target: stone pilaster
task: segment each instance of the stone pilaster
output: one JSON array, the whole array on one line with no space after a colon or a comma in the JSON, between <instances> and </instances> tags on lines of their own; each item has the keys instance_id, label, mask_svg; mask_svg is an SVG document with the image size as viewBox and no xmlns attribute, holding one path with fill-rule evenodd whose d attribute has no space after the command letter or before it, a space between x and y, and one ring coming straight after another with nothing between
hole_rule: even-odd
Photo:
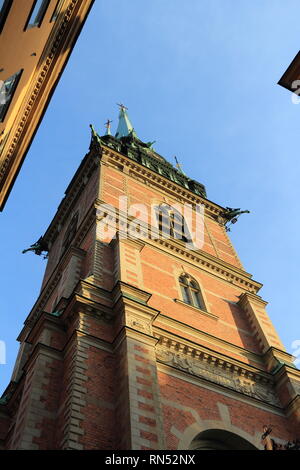
<instances>
[{"instance_id":1,"label":"stone pilaster","mask_svg":"<svg viewBox=\"0 0 300 470\"><path fill-rule=\"evenodd\" d=\"M145 449L165 449L162 414L159 388L158 384L155 351L155 339L128 328L125 328L122 332L116 350L119 357L119 396L117 404L117 419L120 426L120 443L119 448L136 450Z\"/></svg>"},{"instance_id":2,"label":"stone pilaster","mask_svg":"<svg viewBox=\"0 0 300 470\"><path fill-rule=\"evenodd\" d=\"M11 380L14 381L18 381L22 373L22 370L25 363L28 358L31 348L31 344L28 343L24 341L20 345L18 354L14 368Z\"/></svg>"},{"instance_id":3,"label":"stone pilaster","mask_svg":"<svg viewBox=\"0 0 300 470\"><path fill-rule=\"evenodd\" d=\"M299 406L300 402L300 370L282 363L278 365L277 371L274 372L274 376L276 383L277 392L284 407L287 415L291 420L293 420L298 429L298 433L300 433L300 410Z\"/></svg>"},{"instance_id":4,"label":"stone pilaster","mask_svg":"<svg viewBox=\"0 0 300 470\"><path fill-rule=\"evenodd\" d=\"M65 371L63 379L63 391L62 402L60 408L60 414L58 418L59 426L57 440L58 448L68 450L82 450L84 447L80 441L81 436L85 433L81 424L84 419L84 415L81 411L86 405L86 396L87 390L85 386L87 379L85 372L87 365L84 363L87 358L87 349L85 345L81 344L80 337L75 333L69 345L65 354Z\"/></svg>"},{"instance_id":5,"label":"stone pilaster","mask_svg":"<svg viewBox=\"0 0 300 470\"><path fill-rule=\"evenodd\" d=\"M26 376L21 400L16 417L15 425L11 443L11 449L26 450L52 449L56 422L56 415L60 389L59 385L61 370L61 362L62 358L59 352L39 343L36 347L25 370Z\"/></svg>"},{"instance_id":6,"label":"stone pilaster","mask_svg":"<svg viewBox=\"0 0 300 470\"><path fill-rule=\"evenodd\" d=\"M143 288L143 281L141 265L140 258L140 252L144 246L144 243L139 240L133 240L131 239L118 237L116 240L113 240L114 253L115 271L114 269L115 281L120 280L127 283L140 288Z\"/></svg>"},{"instance_id":7,"label":"stone pilaster","mask_svg":"<svg viewBox=\"0 0 300 470\"><path fill-rule=\"evenodd\" d=\"M86 253L82 250L77 248L71 247L70 251L65 261L65 265L59 285L57 291L58 294L57 299L58 300L62 297L68 298L71 294L78 281L80 278L82 263L82 261Z\"/></svg>"},{"instance_id":8,"label":"stone pilaster","mask_svg":"<svg viewBox=\"0 0 300 470\"><path fill-rule=\"evenodd\" d=\"M273 347L284 351L285 349L268 315L265 310L267 303L261 299L257 296L248 292L246 292L241 295L238 303L245 313L261 347L262 352L266 352L270 347Z\"/></svg>"}]
</instances>

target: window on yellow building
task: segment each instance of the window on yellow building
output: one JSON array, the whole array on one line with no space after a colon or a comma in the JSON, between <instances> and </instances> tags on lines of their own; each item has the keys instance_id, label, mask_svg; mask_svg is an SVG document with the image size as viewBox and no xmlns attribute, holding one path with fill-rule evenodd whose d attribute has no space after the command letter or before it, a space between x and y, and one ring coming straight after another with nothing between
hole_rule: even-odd
<instances>
[{"instance_id":1,"label":"window on yellow building","mask_svg":"<svg viewBox=\"0 0 300 470\"><path fill-rule=\"evenodd\" d=\"M27 28L38 27L41 25L43 19L49 5L50 1L51 0L35 0L34 4L29 17L27 25Z\"/></svg>"},{"instance_id":2,"label":"window on yellow building","mask_svg":"<svg viewBox=\"0 0 300 470\"><path fill-rule=\"evenodd\" d=\"M12 4L12 0L0 0L0 33L2 32L5 22Z\"/></svg>"},{"instance_id":3,"label":"window on yellow building","mask_svg":"<svg viewBox=\"0 0 300 470\"><path fill-rule=\"evenodd\" d=\"M197 282L189 276L185 274L180 276L179 281L183 301L186 303L202 310L206 310L203 298L201 292L201 290Z\"/></svg>"},{"instance_id":4,"label":"window on yellow building","mask_svg":"<svg viewBox=\"0 0 300 470\"><path fill-rule=\"evenodd\" d=\"M20 70L20 71L10 77L4 81L0 81L0 122L3 122L7 111L11 102L22 72L22 70Z\"/></svg>"}]
</instances>

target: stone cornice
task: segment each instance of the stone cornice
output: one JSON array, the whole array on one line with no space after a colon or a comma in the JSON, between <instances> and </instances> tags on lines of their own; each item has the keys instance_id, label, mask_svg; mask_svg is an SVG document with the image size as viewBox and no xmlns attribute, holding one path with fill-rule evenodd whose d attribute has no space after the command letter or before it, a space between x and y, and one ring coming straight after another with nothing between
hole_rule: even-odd
<instances>
[{"instance_id":1,"label":"stone cornice","mask_svg":"<svg viewBox=\"0 0 300 470\"><path fill-rule=\"evenodd\" d=\"M114 305L114 310L115 314L135 312L143 317L147 317L148 321L153 321L160 311L148 305L143 304L134 299L129 298L123 295L118 300L115 306ZM131 328L133 324L130 319L130 326ZM126 318L126 325L128 322Z\"/></svg>"},{"instance_id":2,"label":"stone cornice","mask_svg":"<svg viewBox=\"0 0 300 470\"><path fill-rule=\"evenodd\" d=\"M248 292L252 293L259 302L263 302L261 298L256 294L262 286L262 284L252 279L252 275L240 268L234 266L202 250L192 250L186 247L184 242L172 238L168 239L161 238L158 231L149 224L146 224L142 221L139 222L141 228L139 242L150 245L158 249L164 249L165 252L191 263L195 264L203 270L224 280ZM126 214L116 210L112 207L112 215L116 218L114 228L119 226L119 232L124 231L126 226L130 223ZM133 242L137 240L128 232L126 237ZM97 207L106 203L98 199L95 202ZM105 211L109 214L109 209L106 204ZM157 232L157 238L153 238L154 232ZM110 243L115 244L117 240L114 240ZM108 219L107 223L109 226L110 222Z\"/></svg>"},{"instance_id":3,"label":"stone cornice","mask_svg":"<svg viewBox=\"0 0 300 470\"><path fill-rule=\"evenodd\" d=\"M84 296L88 296L91 298L96 298L101 299L105 302L106 302L109 307L113 307L112 298L112 291L107 290L85 279L80 279L75 289L75 293L76 292L83 295ZM88 295L85 294L88 293Z\"/></svg>"},{"instance_id":4,"label":"stone cornice","mask_svg":"<svg viewBox=\"0 0 300 470\"><path fill-rule=\"evenodd\" d=\"M203 270L215 275L220 278L222 278L227 281L240 288L253 293L256 294L262 286L262 284L256 281L251 279L252 276L241 269L237 268L230 264L202 250L193 251L186 248L176 240L155 239L156 245L160 245L170 250L171 253L182 259L189 261L198 266Z\"/></svg>"},{"instance_id":5,"label":"stone cornice","mask_svg":"<svg viewBox=\"0 0 300 470\"><path fill-rule=\"evenodd\" d=\"M145 244L143 241L137 239L127 238L126 239L120 238L119 233L117 233L116 236L116 238L112 239L110 243L113 248L117 245L117 243L122 242L126 243L126 244L131 246L138 250L139 252L144 248Z\"/></svg>"},{"instance_id":6,"label":"stone cornice","mask_svg":"<svg viewBox=\"0 0 300 470\"><path fill-rule=\"evenodd\" d=\"M211 344L211 351L215 346L221 349L245 358L250 361L260 365L264 367L263 356L253 352L222 339L179 321L173 318L160 313L157 317L157 321L155 321L153 325L155 336L159 337L167 334L170 327L175 330L181 333L182 331L182 335L172 333L173 337L180 341L187 336L193 336L197 342L193 343L196 345L203 343L201 342Z\"/></svg>"},{"instance_id":7,"label":"stone cornice","mask_svg":"<svg viewBox=\"0 0 300 470\"><path fill-rule=\"evenodd\" d=\"M269 303L265 301L259 297L248 292L245 292L240 295L240 296L239 304L243 307L245 305L247 305L246 300L248 298L252 300L261 306L266 307L268 304Z\"/></svg>"},{"instance_id":8,"label":"stone cornice","mask_svg":"<svg viewBox=\"0 0 300 470\"><path fill-rule=\"evenodd\" d=\"M294 414L296 415L299 414L300 406L300 394L299 394L295 397L286 405L285 410L287 417L288 417Z\"/></svg>"},{"instance_id":9,"label":"stone cornice","mask_svg":"<svg viewBox=\"0 0 300 470\"><path fill-rule=\"evenodd\" d=\"M124 136L119 139L112 136L106 135L102 137L98 137L102 144L127 157L159 175L164 177L173 182L174 182L200 196L206 198L206 190L204 185L192 179L181 172L170 163L166 159L150 148L144 142L133 136Z\"/></svg>"},{"instance_id":10,"label":"stone cornice","mask_svg":"<svg viewBox=\"0 0 300 470\"><path fill-rule=\"evenodd\" d=\"M35 323L32 327L30 331L30 332L26 338L26 342L30 343L34 343L35 338L37 338L39 334L41 334L42 333L44 328L47 328L53 330L60 330L64 327L63 326L59 318L47 312L42 312Z\"/></svg>"},{"instance_id":11,"label":"stone cornice","mask_svg":"<svg viewBox=\"0 0 300 470\"><path fill-rule=\"evenodd\" d=\"M185 354L191 357L200 357L217 365L223 366L232 370L238 371L242 375L246 377L251 375L254 378L265 383L272 383L274 382L271 374L257 367L216 351L205 346L195 343L191 340L180 337L172 333L160 331L160 332L155 331L154 336L158 339L158 344L164 347L180 354Z\"/></svg>"},{"instance_id":12,"label":"stone cornice","mask_svg":"<svg viewBox=\"0 0 300 470\"><path fill-rule=\"evenodd\" d=\"M261 400L277 407L282 407L275 393L273 377L271 375L252 366L210 350L199 345L195 345L187 341L180 341L169 334L159 336L157 346L157 360L165 364L187 372L192 375L198 376L217 384L242 393L247 396Z\"/></svg>"},{"instance_id":13,"label":"stone cornice","mask_svg":"<svg viewBox=\"0 0 300 470\"><path fill-rule=\"evenodd\" d=\"M28 360L23 367L24 371L25 369L25 372L31 363L39 353L43 353L46 356L56 359L63 359L62 351L52 346L49 346L43 343L37 343L34 348L30 355Z\"/></svg>"},{"instance_id":14,"label":"stone cornice","mask_svg":"<svg viewBox=\"0 0 300 470\"><path fill-rule=\"evenodd\" d=\"M282 365L283 363L286 365L290 367L290 366L293 362L294 358L291 354L281 350L272 346L264 353L265 363L267 363L274 358L278 359L277 360L277 365L280 362ZM300 374L300 371L292 366L292 370L297 370Z\"/></svg>"},{"instance_id":15,"label":"stone cornice","mask_svg":"<svg viewBox=\"0 0 300 470\"><path fill-rule=\"evenodd\" d=\"M221 206L207 199L197 195L190 190L184 188L180 185L160 175L138 163L104 145L103 146L103 154L107 157L104 164L108 164L113 161L119 164L126 166L130 171L130 176L137 179L141 177L149 184L161 189L165 192L172 193L173 197L182 202L185 202L193 204L200 204L204 205L208 215L213 216L215 220L219 216L226 210Z\"/></svg>"},{"instance_id":16,"label":"stone cornice","mask_svg":"<svg viewBox=\"0 0 300 470\"><path fill-rule=\"evenodd\" d=\"M142 304L146 305L150 298L151 298L152 294L141 289L135 286L129 284L122 281L118 281L115 285L112 291L112 295L115 303L117 302L120 297L127 297L127 298L135 300Z\"/></svg>"},{"instance_id":17,"label":"stone cornice","mask_svg":"<svg viewBox=\"0 0 300 470\"><path fill-rule=\"evenodd\" d=\"M138 330L129 326L123 326L119 331L113 341L113 343L114 351L115 353L122 343L126 338L130 338L151 346L155 346L157 343L157 339L152 336L149 332L145 331Z\"/></svg>"},{"instance_id":18,"label":"stone cornice","mask_svg":"<svg viewBox=\"0 0 300 470\"><path fill-rule=\"evenodd\" d=\"M115 314L111 307L84 296L81 294L75 293L72 297L71 301L64 312L63 316L63 320L67 319L70 312L73 315L79 311L92 316L98 319L100 319L106 322L110 322L114 320Z\"/></svg>"},{"instance_id":19,"label":"stone cornice","mask_svg":"<svg viewBox=\"0 0 300 470\"><path fill-rule=\"evenodd\" d=\"M53 244L65 220L69 215L71 210L87 183L89 178L98 165L100 156L93 155L88 153L83 160L66 191L65 196L62 200L50 225L44 234L43 238L48 245Z\"/></svg>"},{"instance_id":20,"label":"stone cornice","mask_svg":"<svg viewBox=\"0 0 300 470\"><path fill-rule=\"evenodd\" d=\"M135 287L120 281L119 280L111 291L107 291L83 280L80 280L77 285L72 295L68 300L67 304L61 317L64 321L72 315L80 311L88 315L92 315L96 318L105 322L112 322L119 313L123 313L126 307L132 308L137 312L139 312L148 318L153 319L159 311L146 304L148 300L152 295Z\"/></svg>"},{"instance_id":21,"label":"stone cornice","mask_svg":"<svg viewBox=\"0 0 300 470\"><path fill-rule=\"evenodd\" d=\"M260 399L250 394L248 394L241 390L241 387L239 383L236 384L236 388L223 385L220 380L219 382L215 381L210 378L201 375L192 374L183 368L179 368L163 362L157 361L157 371L164 374L167 376L187 382L190 385L194 385L198 387L204 389L208 390L214 393L219 393L224 398L228 398L234 401L238 408L239 403L244 403L253 407L253 406L262 410L272 413L272 416L276 415L285 418L285 413L282 407ZM200 396L200 389L199 394Z\"/></svg>"},{"instance_id":22,"label":"stone cornice","mask_svg":"<svg viewBox=\"0 0 300 470\"><path fill-rule=\"evenodd\" d=\"M292 380L295 380L297 384L299 393L300 395L300 370L291 366L291 365L286 364L282 364L282 365L277 371L273 373L273 375L277 383L279 383L282 379L286 379L287 377Z\"/></svg>"},{"instance_id":23,"label":"stone cornice","mask_svg":"<svg viewBox=\"0 0 300 470\"><path fill-rule=\"evenodd\" d=\"M200 315L208 316L208 317L213 319L217 321L219 318L218 316L207 311L194 306L183 301L179 299L175 298L174 301L177 303L179 303L188 308L192 309L192 310Z\"/></svg>"}]
</instances>

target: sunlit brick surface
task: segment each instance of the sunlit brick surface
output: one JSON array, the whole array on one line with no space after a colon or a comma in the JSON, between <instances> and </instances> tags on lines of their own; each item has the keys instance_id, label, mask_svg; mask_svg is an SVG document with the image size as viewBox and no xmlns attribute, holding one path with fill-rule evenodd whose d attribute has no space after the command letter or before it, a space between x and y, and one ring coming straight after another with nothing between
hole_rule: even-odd
<instances>
[{"instance_id":1,"label":"sunlit brick surface","mask_svg":"<svg viewBox=\"0 0 300 470\"><path fill-rule=\"evenodd\" d=\"M19 337L21 348L11 382L0 405L0 445L7 449L186 449L196 445L203 432L214 430L230 433L252 447L262 449L261 437L264 425L272 424L274 438L283 443L296 437L299 430L299 371L292 367L292 357L285 351L265 310L266 302L257 294L261 285L244 271L219 218L222 208L178 187L175 183L156 177L147 169L107 148L96 147L86 156L72 181L66 196L45 235L45 239L51 244L42 290ZM116 236L103 241L100 229L104 212L100 210L104 203L113 205L108 210L118 209L121 197L127 196L128 204L144 204L139 216L144 220L143 231L147 232L152 221L144 222L153 204L183 202L204 204L204 244L201 250L191 251L181 241L124 237L127 224L134 214L116 213L123 224ZM193 278L201 290L204 305L201 309L183 302L179 279L183 273ZM63 245L74 216L78 219L75 233L68 246Z\"/></svg>"}]
</instances>

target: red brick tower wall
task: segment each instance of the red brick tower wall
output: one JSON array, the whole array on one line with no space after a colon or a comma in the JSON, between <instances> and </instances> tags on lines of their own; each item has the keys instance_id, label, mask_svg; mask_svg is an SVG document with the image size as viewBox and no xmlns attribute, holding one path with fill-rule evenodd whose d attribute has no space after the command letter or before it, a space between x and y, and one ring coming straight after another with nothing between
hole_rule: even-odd
<instances>
[{"instance_id":1,"label":"red brick tower wall","mask_svg":"<svg viewBox=\"0 0 300 470\"><path fill-rule=\"evenodd\" d=\"M261 436L264 425L272 424L274 437L280 444L297 437L299 431L299 400L300 380L299 371L293 367L291 356L286 352L265 310L266 302L257 294L261 285L245 272L226 233L222 216L223 208L147 168L108 146L93 140L90 149L71 182L54 218L44 236L49 248L49 256L40 296L27 318L18 339L21 345L13 376L0 404L0 443L4 449L181 449L213 444L212 430L222 433L240 440L240 445L262 449ZM190 251L182 241L147 237L151 221L145 222L145 214L151 214L151 207L158 203L204 205L204 243L201 249ZM183 302L179 280L183 273L198 283L203 299L203 309ZM110 228L114 221L108 217L117 208L118 234L102 239L101 228L104 219ZM141 220L139 237L125 234L134 217ZM131 208L128 215L124 209L118 212L121 197L126 197ZM134 204L144 204L139 214Z\"/></svg>"}]
</instances>

